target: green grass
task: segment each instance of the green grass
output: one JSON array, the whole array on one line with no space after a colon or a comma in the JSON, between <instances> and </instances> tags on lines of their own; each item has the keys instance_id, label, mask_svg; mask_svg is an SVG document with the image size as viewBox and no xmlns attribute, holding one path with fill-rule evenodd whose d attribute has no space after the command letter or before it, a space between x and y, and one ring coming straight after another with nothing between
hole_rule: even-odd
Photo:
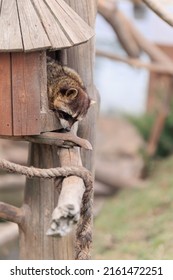
<instances>
[{"instance_id":1,"label":"green grass","mask_svg":"<svg viewBox=\"0 0 173 280\"><path fill-rule=\"evenodd\" d=\"M100 214L95 220L94 237L94 243L93 258L96 259L173 259L173 156L164 160L156 163L152 177L146 188L140 189L128 189L120 191L117 195L107 200Z\"/></svg>"}]
</instances>

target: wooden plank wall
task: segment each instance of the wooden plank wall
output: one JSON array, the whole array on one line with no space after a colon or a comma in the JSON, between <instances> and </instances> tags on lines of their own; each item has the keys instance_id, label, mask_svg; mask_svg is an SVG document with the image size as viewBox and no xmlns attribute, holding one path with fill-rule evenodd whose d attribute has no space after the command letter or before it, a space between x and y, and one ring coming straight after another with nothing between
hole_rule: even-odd
<instances>
[{"instance_id":1,"label":"wooden plank wall","mask_svg":"<svg viewBox=\"0 0 173 280\"><path fill-rule=\"evenodd\" d=\"M13 54L8 53L4 54L0 52L0 135L12 135L16 136L25 135L31 135L40 134L40 98L41 94L40 69L40 52L35 52L33 53L11 53Z\"/></svg>"},{"instance_id":2,"label":"wooden plank wall","mask_svg":"<svg viewBox=\"0 0 173 280\"><path fill-rule=\"evenodd\" d=\"M1 53L0 54L0 134L3 135L12 135L12 106L11 87L11 71L10 58L10 54L6 53L7 54Z\"/></svg>"},{"instance_id":3,"label":"wooden plank wall","mask_svg":"<svg viewBox=\"0 0 173 280\"><path fill-rule=\"evenodd\" d=\"M20 53L12 53L12 81L13 103L13 135L31 135L40 133L40 101L41 89L39 73L39 52L32 53L26 53L28 54Z\"/></svg>"}]
</instances>

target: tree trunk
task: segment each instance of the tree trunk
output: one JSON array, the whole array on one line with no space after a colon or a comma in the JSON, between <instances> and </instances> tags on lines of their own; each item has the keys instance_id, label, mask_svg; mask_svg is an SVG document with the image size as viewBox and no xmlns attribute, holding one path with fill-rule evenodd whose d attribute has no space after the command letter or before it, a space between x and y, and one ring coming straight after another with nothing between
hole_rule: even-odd
<instances>
[{"instance_id":1,"label":"tree trunk","mask_svg":"<svg viewBox=\"0 0 173 280\"><path fill-rule=\"evenodd\" d=\"M20 255L22 259L74 259L74 233L69 234L67 237L59 238L46 236L46 232L50 225L51 214L57 204L58 198L58 192L55 187L54 180L44 180L35 178L37 179L27 179L23 209L25 213L25 222L20 228ZM96 91L93 84L93 73L94 51L94 39L87 43L78 47L74 47L69 49L66 56L68 65L77 70L84 82L90 96L96 101ZM59 160L57 154L57 148L54 146L35 144L31 144L29 155L29 164L41 168L59 167ZM94 152L96 128L96 108L93 107L89 112L87 117L80 126L79 135L80 136L89 140L93 147L93 151L82 151L82 160L85 167L94 172ZM94 27L96 12L96 1L92 0L65 0L81 17L93 27Z\"/></svg>"}]
</instances>

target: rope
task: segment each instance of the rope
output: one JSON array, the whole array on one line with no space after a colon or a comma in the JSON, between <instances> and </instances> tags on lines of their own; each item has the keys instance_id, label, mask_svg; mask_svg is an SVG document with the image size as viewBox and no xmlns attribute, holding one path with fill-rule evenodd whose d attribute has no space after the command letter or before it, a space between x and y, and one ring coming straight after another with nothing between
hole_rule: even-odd
<instances>
[{"instance_id":1,"label":"rope","mask_svg":"<svg viewBox=\"0 0 173 280\"><path fill-rule=\"evenodd\" d=\"M37 177L39 178L50 179L58 177L66 177L74 175L80 177L84 180L85 186L85 191L83 197L82 205L81 210L81 218L78 224L76 235L76 259L81 260L90 259L90 250L92 239L92 232L91 228L92 218L92 207L93 187L93 183L91 174L86 168L82 167L76 167L72 166L43 169L32 167L22 166L0 158L0 168L4 169L10 172L24 175L30 178Z\"/></svg>"}]
</instances>

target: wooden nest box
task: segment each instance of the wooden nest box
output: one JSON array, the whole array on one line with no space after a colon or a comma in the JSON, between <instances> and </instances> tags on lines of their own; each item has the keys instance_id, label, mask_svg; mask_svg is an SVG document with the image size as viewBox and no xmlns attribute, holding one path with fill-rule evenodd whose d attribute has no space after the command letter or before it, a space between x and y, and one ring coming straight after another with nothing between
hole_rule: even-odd
<instances>
[{"instance_id":1,"label":"wooden nest box","mask_svg":"<svg viewBox=\"0 0 173 280\"><path fill-rule=\"evenodd\" d=\"M53 130L59 128L59 123L53 112L49 110L48 106L47 87L46 62L46 49L55 50L65 48L80 44L89 40L93 35L93 30L62 0L0 0L0 135L14 136L29 135L36 135L42 132Z\"/></svg>"}]
</instances>

